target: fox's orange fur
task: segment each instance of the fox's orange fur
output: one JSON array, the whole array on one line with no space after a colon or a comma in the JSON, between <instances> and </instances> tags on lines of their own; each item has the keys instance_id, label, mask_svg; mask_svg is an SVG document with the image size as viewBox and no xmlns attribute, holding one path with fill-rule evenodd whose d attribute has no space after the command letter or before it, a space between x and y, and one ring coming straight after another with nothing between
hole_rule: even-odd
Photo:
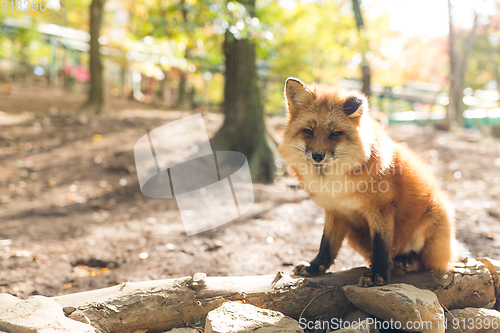
<instances>
[{"instance_id":1,"label":"fox's orange fur","mask_svg":"<svg viewBox=\"0 0 500 333\"><path fill-rule=\"evenodd\" d=\"M314 84L307 86L298 80L291 78L286 82L285 95L289 116L280 150L291 170L314 201L326 210L324 233L319 255L308 265L300 265L295 268L296 274L313 275L324 273L336 257L344 238L372 264L372 274L368 279L368 285L385 283L389 279L392 260L411 255L419 268L443 272L448 270L450 264L456 259L452 244L455 233L453 212L446 198L436 184L434 177L421 160L406 147L391 140L382 126L370 117L366 98L361 94L344 88Z\"/></svg>"}]
</instances>

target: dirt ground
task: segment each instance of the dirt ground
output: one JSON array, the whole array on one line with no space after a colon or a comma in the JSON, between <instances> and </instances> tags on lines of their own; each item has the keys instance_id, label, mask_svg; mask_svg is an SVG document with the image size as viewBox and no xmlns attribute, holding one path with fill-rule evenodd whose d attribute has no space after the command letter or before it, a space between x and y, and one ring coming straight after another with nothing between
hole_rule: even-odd
<instances>
[{"instance_id":1,"label":"dirt ground","mask_svg":"<svg viewBox=\"0 0 500 333\"><path fill-rule=\"evenodd\" d=\"M210 275L248 275L275 274L279 269L289 274L294 264L301 260L310 260L315 256L322 233L323 213L290 178L269 185L255 184L255 203L250 212L241 218L212 230L187 237L174 199L150 199L141 194L136 175L133 148L136 141L146 133L168 122L197 112L168 111L125 99L112 98L114 115L102 118L91 118L87 124L80 123L74 111L84 100L84 96L40 87L18 87L12 92L0 91L0 290L21 297L38 294L52 296L106 287L126 281L137 281L178 277L204 272ZM500 259L500 140L489 138L474 130L439 132L428 126L400 125L390 127L389 132L394 139L405 142L427 161L443 188L451 197L457 213L457 237L464 245L463 253L476 257L487 256ZM346 245L331 270L342 270L365 264L362 258ZM222 120L220 115L204 112L204 118L209 135L215 133ZM278 131L282 128L284 119L275 118L268 120Z\"/></svg>"}]
</instances>

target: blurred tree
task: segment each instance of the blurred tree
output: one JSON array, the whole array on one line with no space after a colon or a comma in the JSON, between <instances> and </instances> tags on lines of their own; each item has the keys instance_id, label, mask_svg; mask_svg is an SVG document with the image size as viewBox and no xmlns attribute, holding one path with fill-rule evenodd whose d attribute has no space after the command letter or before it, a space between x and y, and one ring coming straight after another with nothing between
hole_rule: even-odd
<instances>
[{"instance_id":1,"label":"blurred tree","mask_svg":"<svg viewBox=\"0 0 500 333\"><path fill-rule=\"evenodd\" d=\"M455 121L459 126L463 126L463 119L462 115L463 107L463 91L465 87L465 75L467 68L468 60L472 47L476 30L478 17L477 10L474 14L473 28L458 40L459 35L455 29L453 20L451 0L448 0L449 34L449 59L450 67L449 78L450 86L448 111L446 121L448 127L450 122L451 121ZM461 44L458 48L456 44Z\"/></svg>"},{"instance_id":2,"label":"blurred tree","mask_svg":"<svg viewBox=\"0 0 500 333\"><path fill-rule=\"evenodd\" d=\"M15 30L15 34L13 38L16 43L15 56L18 61L14 71L14 80L17 82L22 82L26 80L28 75L29 65L29 46L33 44L34 41L40 38L37 30L33 27L37 26L33 23L31 28L20 27Z\"/></svg>"},{"instance_id":3,"label":"blurred tree","mask_svg":"<svg viewBox=\"0 0 500 333\"><path fill-rule=\"evenodd\" d=\"M220 45L222 41L222 35L216 33L214 19L224 15L224 11L219 10L223 2L219 0L161 0L157 2L145 2L140 4L132 3L133 9L143 15L131 15L131 23L128 28L132 35L137 38L152 37L156 40L154 44L169 43L173 46L169 52L165 52L156 60L156 65L164 71L165 77L169 77L168 71L173 68L177 69L169 79L176 84L177 90L175 106L185 109L192 108L194 104L195 88L199 88L196 83L200 77L200 69L212 70L222 64L222 55L220 49ZM166 80L162 80L160 90L163 91L166 85ZM160 92L160 98L166 97Z\"/></svg>"},{"instance_id":4,"label":"blurred tree","mask_svg":"<svg viewBox=\"0 0 500 333\"><path fill-rule=\"evenodd\" d=\"M41 16L38 12L33 10L27 11L18 10L20 3L16 2L12 3L3 3L7 6L7 10L0 10L0 58L10 59L10 73L14 81L19 82L26 80L31 69L30 64L33 60L39 57L41 43L41 37L36 28L40 20ZM4 25L5 19L10 19L11 23Z\"/></svg>"},{"instance_id":5,"label":"blurred tree","mask_svg":"<svg viewBox=\"0 0 500 333\"><path fill-rule=\"evenodd\" d=\"M179 84L177 106L183 109L191 109L193 105L193 101L192 98L194 95L192 91L188 91L187 80L187 72L182 72ZM186 0L181 0L179 6L180 11L182 14L183 23L187 37L188 37L187 41L189 42L185 45L185 49L184 58L189 61L191 55L192 41L191 33L193 32L189 29L188 12L189 6L186 2ZM190 89L194 89L191 86Z\"/></svg>"},{"instance_id":6,"label":"blurred tree","mask_svg":"<svg viewBox=\"0 0 500 333\"><path fill-rule=\"evenodd\" d=\"M259 8L259 17L262 23L270 26L274 35L267 32L264 39L259 42L258 53L260 59L264 59L268 62L269 80L266 87L266 109L273 113L283 109L283 93L284 83L287 77L294 76L308 83L313 81L331 84L337 83L342 78L349 78L357 76L358 63L354 64L353 60L359 52L354 46L359 42L351 8L335 1L307 2L297 2L293 8L283 8L278 1L264 2L263 7ZM388 26L387 21L382 21L378 27L382 28Z\"/></svg>"},{"instance_id":7,"label":"blurred tree","mask_svg":"<svg viewBox=\"0 0 500 333\"><path fill-rule=\"evenodd\" d=\"M487 84L494 80L498 91L500 91L500 2L496 2L495 11L492 12L485 24L478 26L474 47L472 48L466 76L466 85L475 89L484 89Z\"/></svg>"},{"instance_id":8,"label":"blurred tree","mask_svg":"<svg viewBox=\"0 0 500 333\"><path fill-rule=\"evenodd\" d=\"M436 83L442 86L448 85L449 65L448 36L441 36L433 38L426 36L413 36L407 40L402 51L394 54L392 59L395 63L386 71L386 75L403 80L398 84L401 85L408 81L419 81ZM380 73L376 78L380 81Z\"/></svg>"},{"instance_id":9,"label":"blurred tree","mask_svg":"<svg viewBox=\"0 0 500 333\"><path fill-rule=\"evenodd\" d=\"M362 92L369 98L371 94L371 71L369 62L367 58L367 53L369 50L369 42L366 36L365 27L361 10L360 5L360 0L353 0L353 9L357 27L359 39L359 46L362 57L360 64L361 71L362 75Z\"/></svg>"},{"instance_id":10,"label":"blurred tree","mask_svg":"<svg viewBox=\"0 0 500 333\"><path fill-rule=\"evenodd\" d=\"M89 68L91 77L90 80L90 87L87 100L83 106L81 111L84 113L99 114L109 111L110 107L105 101L103 75L103 68L101 58L99 39L103 16L105 0L92 0L90 7L90 57Z\"/></svg>"},{"instance_id":11,"label":"blurred tree","mask_svg":"<svg viewBox=\"0 0 500 333\"><path fill-rule=\"evenodd\" d=\"M47 23L51 23L80 30L89 30L89 16L86 15L82 16L82 13L86 12L90 6L91 0L66 0L64 1L58 1L57 4L59 7L58 9L50 8L44 11L35 11L33 15L40 21Z\"/></svg>"},{"instance_id":12,"label":"blurred tree","mask_svg":"<svg viewBox=\"0 0 500 333\"><path fill-rule=\"evenodd\" d=\"M254 41L250 40L251 36L242 36L238 29L229 28L225 32L225 39L223 45L223 50L225 57L225 77L223 111L225 117L223 125L212 139L214 150L232 150L242 152L248 159L253 181L270 182L274 176L274 156L269 144L264 115L264 110L257 72L256 63L256 46ZM255 17L255 0L241 0L240 2L251 17Z\"/></svg>"}]
</instances>

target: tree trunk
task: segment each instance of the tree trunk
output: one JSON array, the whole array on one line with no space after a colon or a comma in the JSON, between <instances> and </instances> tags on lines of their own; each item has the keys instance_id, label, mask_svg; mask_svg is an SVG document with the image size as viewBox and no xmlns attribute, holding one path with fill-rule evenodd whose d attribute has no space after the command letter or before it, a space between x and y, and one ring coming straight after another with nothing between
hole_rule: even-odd
<instances>
[{"instance_id":1,"label":"tree trunk","mask_svg":"<svg viewBox=\"0 0 500 333\"><path fill-rule=\"evenodd\" d=\"M478 14L475 12L474 22L470 32L467 35L461 48L462 50L460 57L456 49L456 35L453 28L452 9L451 0L448 0L449 32L449 53L450 71L449 75L450 87L447 120L448 122L455 121L458 126L463 126L463 120L462 111L464 106L463 101L463 91L465 87L465 77L469 55L473 45L474 36L477 25Z\"/></svg>"},{"instance_id":2,"label":"tree trunk","mask_svg":"<svg viewBox=\"0 0 500 333\"><path fill-rule=\"evenodd\" d=\"M158 95L158 100L160 105L162 106L166 106L167 101L166 100L166 96L165 91L166 87L167 75L166 71L162 70L162 71L164 75L164 79L159 82Z\"/></svg>"},{"instance_id":3,"label":"tree trunk","mask_svg":"<svg viewBox=\"0 0 500 333\"><path fill-rule=\"evenodd\" d=\"M101 26L102 26L103 10L105 0L92 0L90 8L90 61L89 65L90 73L90 88L87 100L83 107L84 113L97 114L104 113L108 108L105 102L103 78L103 68L101 59L99 39Z\"/></svg>"},{"instance_id":4,"label":"tree trunk","mask_svg":"<svg viewBox=\"0 0 500 333\"><path fill-rule=\"evenodd\" d=\"M368 41L366 37L364 29L365 29L364 23L360 7L360 0L353 0L353 9L355 17L359 40L360 49L362 56L362 60L360 66L362 77L362 91L368 99L371 94L371 71L367 57L366 59L366 54L368 51Z\"/></svg>"},{"instance_id":5,"label":"tree trunk","mask_svg":"<svg viewBox=\"0 0 500 333\"><path fill-rule=\"evenodd\" d=\"M188 90L188 81L187 77L188 73L187 73L182 72L180 80L178 90L178 95L177 106L182 109L188 110L191 109L190 97L190 93ZM187 46L185 52L185 58L187 61L190 57L190 50L189 46Z\"/></svg>"},{"instance_id":6,"label":"tree trunk","mask_svg":"<svg viewBox=\"0 0 500 333\"><path fill-rule=\"evenodd\" d=\"M270 147L270 142L266 128L263 105L256 67L256 55L255 44L247 39L237 39L227 30L223 47L226 68L225 77L223 110L225 117L223 125L216 134L212 141L215 150L230 150L239 151L247 157L253 181L268 182L273 180L275 167L274 162L274 154ZM253 16L254 12L255 0L239 1L244 5Z\"/></svg>"},{"instance_id":7,"label":"tree trunk","mask_svg":"<svg viewBox=\"0 0 500 333\"><path fill-rule=\"evenodd\" d=\"M138 330L161 332L177 327L194 325L210 311L229 300L236 300L252 304L258 307L279 311L288 316L297 319L301 316L310 320L340 318L356 308L346 299L343 286L356 285L360 277L368 272L367 268L361 267L345 271L331 273L311 278L285 275L280 272L276 275L219 277L207 277L202 273L198 273L193 276L174 279L129 283L103 289L56 297L52 298L63 306L65 312L70 318L89 323L101 332L134 332ZM441 277L429 272L421 272L391 277L391 283L406 283L419 288L433 291L444 306L449 310L468 307L493 307L498 289L498 277L499 263L488 259L484 259L486 265L471 259L465 264L456 264L451 273Z\"/></svg>"},{"instance_id":8,"label":"tree trunk","mask_svg":"<svg viewBox=\"0 0 500 333\"><path fill-rule=\"evenodd\" d=\"M186 110L192 109L192 101L190 100L191 92L192 91L188 91L188 81L187 77L188 73L183 72L179 82L177 106L182 109L188 109ZM187 5L185 0L181 0L180 5L181 12L183 17L183 22L188 38L188 45L186 45L185 53L184 58L189 61L191 48L190 41L191 41L190 32L188 28Z\"/></svg>"},{"instance_id":9,"label":"tree trunk","mask_svg":"<svg viewBox=\"0 0 500 333\"><path fill-rule=\"evenodd\" d=\"M458 84L456 76L457 74L457 61L455 51L455 34L453 28L453 22L451 12L452 11L451 0L448 0L449 31L449 56L450 68L449 79L450 83L449 100L447 118L449 122L456 120L457 111L460 107L458 90Z\"/></svg>"},{"instance_id":10,"label":"tree trunk","mask_svg":"<svg viewBox=\"0 0 500 333\"><path fill-rule=\"evenodd\" d=\"M362 92L369 98L371 94L371 70L368 61L364 55L361 67L362 77Z\"/></svg>"}]
</instances>

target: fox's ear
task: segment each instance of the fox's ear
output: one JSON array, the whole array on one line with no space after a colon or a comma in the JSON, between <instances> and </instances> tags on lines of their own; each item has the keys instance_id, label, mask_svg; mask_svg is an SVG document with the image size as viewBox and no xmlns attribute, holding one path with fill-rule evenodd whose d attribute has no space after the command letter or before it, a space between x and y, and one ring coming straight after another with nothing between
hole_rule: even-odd
<instances>
[{"instance_id":1,"label":"fox's ear","mask_svg":"<svg viewBox=\"0 0 500 333\"><path fill-rule=\"evenodd\" d=\"M350 118L355 118L361 116L368 108L368 102L366 98L362 95L355 95L357 96L352 96L345 100L344 107L343 109L345 114Z\"/></svg>"},{"instance_id":2,"label":"fox's ear","mask_svg":"<svg viewBox=\"0 0 500 333\"><path fill-rule=\"evenodd\" d=\"M289 112L293 115L302 107L303 107L310 103L313 99L314 95L310 88L300 80L296 78L291 77L286 80L285 87L285 95L286 103L288 104Z\"/></svg>"}]
</instances>

